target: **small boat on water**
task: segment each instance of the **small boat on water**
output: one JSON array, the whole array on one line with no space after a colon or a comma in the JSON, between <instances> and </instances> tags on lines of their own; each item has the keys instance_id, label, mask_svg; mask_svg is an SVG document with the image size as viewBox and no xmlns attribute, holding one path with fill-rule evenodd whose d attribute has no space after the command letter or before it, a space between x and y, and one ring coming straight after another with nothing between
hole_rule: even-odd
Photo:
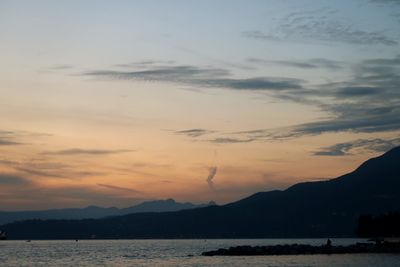
<instances>
[{"instance_id":1,"label":"small boat on water","mask_svg":"<svg viewBox=\"0 0 400 267\"><path fill-rule=\"evenodd\" d=\"M5 232L0 230L0 240L7 240L7 237Z\"/></svg>"}]
</instances>

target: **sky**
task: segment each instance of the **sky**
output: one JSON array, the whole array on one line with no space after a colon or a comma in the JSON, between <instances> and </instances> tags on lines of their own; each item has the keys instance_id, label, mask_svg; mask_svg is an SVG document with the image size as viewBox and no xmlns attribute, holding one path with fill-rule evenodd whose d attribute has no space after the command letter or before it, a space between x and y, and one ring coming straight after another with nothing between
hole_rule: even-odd
<instances>
[{"instance_id":1,"label":"sky","mask_svg":"<svg viewBox=\"0 0 400 267\"><path fill-rule=\"evenodd\" d=\"M313 1L309 0L222 0L218 1L172 0L102 1L0 0L0 210L30 210L71 207L83 207L89 205L127 207L145 200L173 198L182 202L204 203L213 200L220 204L228 203L261 191L284 189L295 183L330 179L353 170L366 159L379 155L400 144L400 0Z\"/></svg>"}]
</instances>

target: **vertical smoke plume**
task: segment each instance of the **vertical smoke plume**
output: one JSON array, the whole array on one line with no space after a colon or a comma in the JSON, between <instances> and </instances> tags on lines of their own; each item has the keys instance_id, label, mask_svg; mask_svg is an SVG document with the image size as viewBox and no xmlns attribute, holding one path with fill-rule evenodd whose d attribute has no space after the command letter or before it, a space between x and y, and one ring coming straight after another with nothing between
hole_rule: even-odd
<instances>
[{"instance_id":1,"label":"vertical smoke plume","mask_svg":"<svg viewBox=\"0 0 400 267\"><path fill-rule=\"evenodd\" d=\"M214 167L210 167L209 170L209 174L207 178L207 182L210 189L213 190L214 190L214 186L213 179L215 176L217 172L217 168L215 165Z\"/></svg>"}]
</instances>

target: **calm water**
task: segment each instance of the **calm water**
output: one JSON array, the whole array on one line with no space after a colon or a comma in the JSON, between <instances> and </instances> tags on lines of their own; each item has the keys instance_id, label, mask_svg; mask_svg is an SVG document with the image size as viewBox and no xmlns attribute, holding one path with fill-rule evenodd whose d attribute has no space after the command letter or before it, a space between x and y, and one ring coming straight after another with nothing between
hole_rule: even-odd
<instances>
[{"instance_id":1,"label":"calm water","mask_svg":"<svg viewBox=\"0 0 400 267\"><path fill-rule=\"evenodd\" d=\"M373 267L380 266L385 266L389 267L400 266L400 255L382 254L323 255L303 256L263 256L241 257L209 257L199 256L202 251L239 245L261 245L295 243L321 245L327 240L319 239L268 239L246 240L239 240L93 240L74 242L76 241L34 241L30 242L20 241L0 241L0 266L134 266L227 266L231 267L254 266L316 266L320 267L341 266ZM361 240L349 239L333 239L333 245L354 243Z\"/></svg>"}]
</instances>

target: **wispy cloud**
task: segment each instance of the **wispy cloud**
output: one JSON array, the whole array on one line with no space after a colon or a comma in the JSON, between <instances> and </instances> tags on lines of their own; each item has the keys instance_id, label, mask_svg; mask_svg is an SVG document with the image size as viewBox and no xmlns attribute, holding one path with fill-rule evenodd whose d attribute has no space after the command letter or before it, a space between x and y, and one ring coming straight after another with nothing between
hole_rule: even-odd
<instances>
[{"instance_id":1,"label":"wispy cloud","mask_svg":"<svg viewBox=\"0 0 400 267\"><path fill-rule=\"evenodd\" d=\"M66 156L85 155L102 155L115 154L132 152L135 150L119 149L114 150L100 149L88 149L73 148L69 149L53 151L47 151L42 153L42 154L47 155L57 155Z\"/></svg>"},{"instance_id":2,"label":"wispy cloud","mask_svg":"<svg viewBox=\"0 0 400 267\"><path fill-rule=\"evenodd\" d=\"M0 203L0 209L26 209L26 207L39 206L45 209L50 208L81 207L85 206L89 203L93 205L109 206L116 205L129 206L139 201L140 199L132 197L132 192L117 190L99 190L95 187L81 186L44 187L39 184L31 182L23 177L16 176L12 176L5 174L0 174L0 185L7 186L7 190L0 191L0 196L5 196Z\"/></svg>"},{"instance_id":3,"label":"wispy cloud","mask_svg":"<svg viewBox=\"0 0 400 267\"><path fill-rule=\"evenodd\" d=\"M254 39L263 40L292 41L306 41L310 40L334 43L344 43L360 45L379 45L392 46L398 44L398 40L384 34L384 32L376 31L369 31L346 24L341 20L337 19L332 16L335 12L335 10L323 9L301 12L294 12L276 20L278 24L266 31L255 30L243 32L243 36Z\"/></svg>"},{"instance_id":4,"label":"wispy cloud","mask_svg":"<svg viewBox=\"0 0 400 267\"><path fill-rule=\"evenodd\" d=\"M65 64L56 64L58 65L54 65L49 68L52 70L66 70L73 69L74 67L73 65Z\"/></svg>"},{"instance_id":5,"label":"wispy cloud","mask_svg":"<svg viewBox=\"0 0 400 267\"><path fill-rule=\"evenodd\" d=\"M68 179L78 179L87 176L98 176L106 174L104 172L92 171L86 171L70 169L41 169L33 167L25 166L18 166L14 168L16 170L32 176L43 177L61 178Z\"/></svg>"},{"instance_id":6,"label":"wispy cloud","mask_svg":"<svg viewBox=\"0 0 400 267\"><path fill-rule=\"evenodd\" d=\"M25 145L30 144L33 140L37 140L38 138L51 136L50 134L18 130L19 131L9 130L0 130L0 146L8 146L21 145Z\"/></svg>"},{"instance_id":7,"label":"wispy cloud","mask_svg":"<svg viewBox=\"0 0 400 267\"><path fill-rule=\"evenodd\" d=\"M55 185L49 186L44 185L41 178L70 178L78 179L84 175L95 175L91 171L79 170L79 166L74 166L56 162L37 160L21 161L17 161L5 159L0 159L1 167L5 167L13 170L6 173L0 173L0 184L3 188L0 193L2 200L0 204L0 209L19 209L28 207L37 206L48 208L62 207L81 206L92 204L109 206L112 205L132 205L138 199L132 198L132 193L141 194L138 190L105 184L97 185L110 190L102 190L95 186L59 186ZM104 173L96 173L99 175L104 175Z\"/></svg>"},{"instance_id":8,"label":"wispy cloud","mask_svg":"<svg viewBox=\"0 0 400 267\"><path fill-rule=\"evenodd\" d=\"M115 65L115 66L125 68L131 68L156 67L161 67L167 65L172 65L176 63L174 60L159 60L147 59L149 60L145 60L129 63L128 64L124 63Z\"/></svg>"},{"instance_id":9,"label":"wispy cloud","mask_svg":"<svg viewBox=\"0 0 400 267\"><path fill-rule=\"evenodd\" d=\"M0 185L26 185L30 184L30 181L27 179L23 177L11 174L1 174L0 172Z\"/></svg>"},{"instance_id":10,"label":"wispy cloud","mask_svg":"<svg viewBox=\"0 0 400 267\"><path fill-rule=\"evenodd\" d=\"M70 165L64 163L54 162L46 160L39 160L17 161L1 159L0 161L0 165L5 166L12 169L16 172L21 173L29 177L35 176L36 177L48 177L53 178L74 179L78 179L87 176L92 176L103 175L106 173L96 171L82 170L82 167Z\"/></svg>"},{"instance_id":11,"label":"wispy cloud","mask_svg":"<svg viewBox=\"0 0 400 267\"><path fill-rule=\"evenodd\" d=\"M215 132L210 130L199 128L194 128L196 129L192 129L182 130L174 131L175 134L181 135L185 135L191 137L198 137Z\"/></svg>"},{"instance_id":12,"label":"wispy cloud","mask_svg":"<svg viewBox=\"0 0 400 267\"><path fill-rule=\"evenodd\" d=\"M238 78L233 78L229 71L221 69L197 67L193 66L165 66L161 68L151 68L141 71L126 72L114 71L99 71L91 72L84 74L114 79L144 79L175 82L193 86L204 89L213 88L223 88L233 90L262 91L267 93L271 96L286 101L292 101L317 107L328 115L326 119L277 129L255 129L259 132L243 131L239 133L232 134L220 132L213 132L200 128L176 131L174 133L216 143L232 143L273 140L278 139L293 138L305 135L315 135L330 132L341 132L345 131L358 132L376 132L395 131L400 129L400 93L398 89L400 85L400 55L392 58L379 58L364 60L350 67L350 78L344 81L321 84L311 84L301 79L268 77ZM335 68L339 67L340 63L321 59L315 59L308 62L294 62L297 67L316 67ZM60 151L59 154L79 154L80 150ZM201 139L203 135L214 134L213 138ZM293 64L293 62L279 61L273 63L284 64ZM102 152L93 151L93 155Z\"/></svg>"},{"instance_id":13,"label":"wispy cloud","mask_svg":"<svg viewBox=\"0 0 400 267\"><path fill-rule=\"evenodd\" d=\"M161 66L163 67L155 66L155 67L147 65L145 69L129 71L109 70L99 70L83 73L83 75L125 80L129 80L136 79L134 80L155 81L160 81L181 82L190 79L200 79L216 77L225 76L229 74L226 70L217 68L203 68L194 66L186 65L173 65L169 66Z\"/></svg>"},{"instance_id":14,"label":"wispy cloud","mask_svg":"<svg viewBox=\"0 0 400 267\"><path fill-rule=\"evenodd\" d=\"M365 60L356 66L353 76L349 81L334 84L320 85L325 90L319 97L334 98L335 103L325 105L320 107L335 116L331 119L300 125L294 128L298 133L320 133L328 131L380 132L381 131L394 131L400 129L400 60L400 56L393 58L385 58Z\"/></svg>"},{"instance_id":15,"label":"wispy cloud","mask_svg":"<svg viewBox=\"0 0 400 267\"><path fill-rule=\"evenodd\" d=\"M398 5L396 4L400 5L400 1L398 0L370 0L371 3L387 4L393 4Z\"/></svg>"},{"instance_id":16,"label":"wispy cloud","mask_svg":"<svg viewBox=\"0 0 400 267\"><path fill-rule=\"evenodd\" d=\"M24 144L20 142L15 140L16 139L20 136L19 135L17 132L12 131L8 131L0 130L0 146L6 146L19 145Z\"/></svg>"},{"instance_id":17,"label":"wispy cloud","mask_svg":"<svg viewBox=\"0 0 400 267\"><path fill-rule=\"evenodd\" d=\"M19 145L24 144L19 142L18 142L5 139L0 139L0 146L8 146L15 145Z\"/></svg>"},{"instance_id":18,"label":"wispy cloud","mask_svg":"<svg viewBox=\"0 0 400 267\"><path fill-rule=\"evenodd\" d=\"M225 133L198 128L193 129L183 130L178 131L174 131L175 134L181 135L185 135L192 138L197 141L201 140L201 141L214 143L219 144L224 144L243 143L248 143L253 141L256 140L251 138L245 139L244 139L228 136L230 137L218 136L219 135L225 135L228 133ZM207 139L201 138L207 135L212 135L210 134L217 135L217 137Z\"/></svg>"},{"instance_id":19,"label":"wispy cloud","mask_svg":"<svg viewBox=\"0 0 400 267\"><path fill-rule=\"evenodd\" d=\"M140 193L142 192L131 188L130 188L118 186L108 184L98 183L97 185L101 187L102 187L114 190L121 191L129 192L134 193Z\"/></svg>"},{"instance_id":20,"label":"wispy cloud","mask_svg":"<svg viewBox=\"0 0 400 267\"><path fill-rule=\"evenodd\" d=\"M291 138L307 135L315 135L330 132L363 132L367 133L395 131L400 130L400 56L392 58L381 58L365 60L354 66L352 76L349 80L335 83L315 85L315 89L307 89L296 91L286 91L280 97L284 98L285 96L296 101L312 104L315 99L314 105L329 114L330 118L325 119L278 129L259 129L234 133L244 138L259 140L263 140Z\"/></svg>"},{"instance_id":21,"label":"wispy cloud","mask_svg":"<svg viewBox=\"0 0 400 267\"><path fill-rule=\"evenodd\" d=\"M323 148L320 150L313 153L314 155L319 156L343 156L350 155L352 150L357 149L362 149L375 152L385 152L395 147L400 145L400 138L388 139L383 139L378 138L374 139L361 139L349 142L340 143L327 147Z\"/></svg>"},{"instance_id":22,"label":"wispy cloud","mask_svg":"<svg viewBox=\"0 0 400 267\"><path fill-rule=\"evenodd\" d=\"M246 61L250 63L261 65L279 65L287 67L291 67L303 69L315 69L322 68L332 70L336 70L343 69L345 64L343 62L332 60L321 58L317 58L306 60L270 60L255 58L248 58Z\"/></svg>"},{"instance_id":23,"label":"wispy cloud","mask_svg":"<svg viewBox=\"0 0 400 267\"><path fill-rule=\"evenodd\" d=\"M280 29L282 36L277 35L272 31L268 33L260 31L247 31L242 33L245 37L263 40L275 40L279 41L288 40L292 41L312 39L327 42L340 42L353 44L370 45L383 44L381 45L393 46L398 44L398 41L382 34L378 32L370 32L361 30L351 29L337 22L331 24L327 22L324 26L320 25L313 29L313 25L318 24L311 20L308 25L302 25L300 28L295 25L285 25L287 26Z\"/></svg>"},{"instance_id":24,"label":"wispy cloud","mask_svg":"<svg viewBox=\"0 0 400 267\"><path fill-rule=\"evenodd\" d=\"M300 79L276 77L261 77L239 78L233 78L231 74L228 70L219 68L202 67L182 65L175 65L173 66L169 66L150 68L144 70L130 71L108 70L101 70L88 72L81 74L86 76L97 77L120 80L137 80L159 82L171 82L200 87L204 89L209 88L222 88L234 90L265 91L280 91L301 89L302 85L305 81Z\"/></svg>"},{"instance_id":25,"label":"wispy cloud","mask_svg":"<svg viewBox=\"0 0 400 267\"><path fill-rule=\"evenodd\" d=\"M209 79L197 82L201 85L211 87L224 88L236 90L263 91L288 91L295 90L303 88L302 83L306 82L300 79L290 78L264 77L252 77L254 78L236 79Z\"/></svg>"},{"instance_id":26,"label":"wispy cloud","mask_svg":"<svg viewBox=\"0 0 400 267\"><path fill-rule=\"evenodd\" d=\"M248 143L253 141L256 139L251 138L247 139L243 139L228 137L219 137L212 139L208 140L209 142L221 144L225 144L242 143Z\"/></svg>"}]
</instances>

